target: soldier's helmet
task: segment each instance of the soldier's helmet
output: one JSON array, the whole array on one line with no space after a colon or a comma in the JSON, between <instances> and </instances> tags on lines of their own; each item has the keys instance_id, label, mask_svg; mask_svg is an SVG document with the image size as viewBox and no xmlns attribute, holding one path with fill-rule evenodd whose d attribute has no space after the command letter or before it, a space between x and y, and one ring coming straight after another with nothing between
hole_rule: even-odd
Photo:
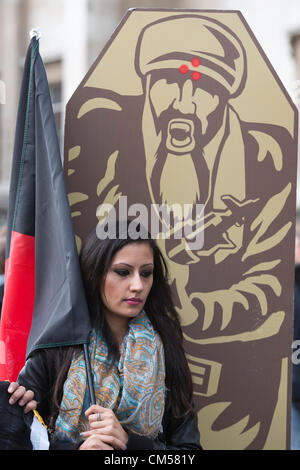
<instances>
[{"instance_id":1,"label":"soldier's helmet","mask_svg":"<svg viewBox=\"0 0 300 470\"><path fill-rule=\"evenodd\" d=\"M164 18L147 25L141 32L138 41L135 66L138 74L143 77L152 71L168 69L179 69L183 66L188 68L189 73L198 72L203 76L215 80L227 90L230 98L238 96L244 88L247 74L247 66L246 53L242 43L235 33L225 25L216 20L200 15L183 14Z\"/></svg>"}]
</instances>

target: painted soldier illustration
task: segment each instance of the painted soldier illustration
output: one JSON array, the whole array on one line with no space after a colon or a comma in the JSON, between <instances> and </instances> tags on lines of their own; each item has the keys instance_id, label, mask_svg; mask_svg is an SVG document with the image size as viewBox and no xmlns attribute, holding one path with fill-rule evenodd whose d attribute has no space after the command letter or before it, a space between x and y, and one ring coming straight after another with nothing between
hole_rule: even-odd
<instances>
[{"instance_id":1,"label":"painted soldier illustration","mask_svg":"<svg viewBox=\"0 0 300 470\"><path fill-rule=\"evenodd\" d=\"M172 220L171 234L188 225L189 236L160 238L159 243L169 263L172 287L184 329L186 349L194 380L196 403L203 446L207 448L269 448L276 439L284 447L286 434L274 437L275 419L286 419L288 358L291 299L287 289L294 273L287 252L293 245L293 210L295 202L295 169L296 147L295 134L276 121L243 120L235 103L245 92L249 69L247 47L236 32L214 17L194 11L165 14L147 22L138 30L131 67L140 81L140 89L136 94L119 92L102 84L97 68L109 53L109 46L89 73L68 105L66 127L65 158L70 201L78 244L97 223L101 204L110 203L117 209L121 196L127 196L128 208L137 203L150 207L191 205L192 210L187 218L179 211ZM199 230L203 231L204 243L198 250L190 248ZM163 226L171 223L169 215L158 210L156 214ZM114 72L107 70L108 75L118 74L122 82L122 70L116 65ZM268 401L257 402L257 397L269 390ZM256 101L256 95L247 97ZM195 210L201 204L201 212Z\"/></svg>"}]
</instances>

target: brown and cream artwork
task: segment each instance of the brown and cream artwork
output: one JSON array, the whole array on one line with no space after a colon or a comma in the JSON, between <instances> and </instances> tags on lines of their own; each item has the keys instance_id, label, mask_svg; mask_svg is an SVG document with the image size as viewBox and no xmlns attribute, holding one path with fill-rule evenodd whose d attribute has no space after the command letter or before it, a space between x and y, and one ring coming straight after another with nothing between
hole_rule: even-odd
<instances>
[{"instance_id":1,"label":"brown and cream artwork","mask_svg":"<svg viewBox=\"0 0 300 470\"><path fill-rule=\"evenodd\" d=\"M64 168L78 251L84 238L93 228L102 224L109 212L141 221L156 233L157 241L168 263L172 290L183 328L185 350L193 378L195 403L203 449L285 449L289 447L291 376L297 143L297 111L253 33L239 11L223 11L132 9L126 15L70 99L66 111Z\"/></svg>"}]
</instances>

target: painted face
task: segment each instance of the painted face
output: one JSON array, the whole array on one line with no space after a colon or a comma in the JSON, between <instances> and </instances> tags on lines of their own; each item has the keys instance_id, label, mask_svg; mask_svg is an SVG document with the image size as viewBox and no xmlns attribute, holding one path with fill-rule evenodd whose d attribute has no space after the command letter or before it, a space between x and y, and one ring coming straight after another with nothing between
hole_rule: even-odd
<instances>
[{"instance_id":1,"label":"painted face","mask_svg":"<svg viewBox=\"0 0 300 470\"><path fill-rule=\"evenodd\" d=\"M203 154L203 149L211 139L216 131L218 124L214 117L222 114L217 108L224 105L219 94L213 92L214 88L212 83L202 78L198 81L182 76L178 71L166 71L166 77L162 77L162 72L147 75L145 84L146 89L142 123L144 145L146 161L146 176L152 203L172 205L179 204L183 208L184 204L206 204L209 196L209 189L210 173ZM180 180L180 184L176 183Z\"/></svg>"},{"instance_id":2,"label":"painted face","mask_svg":"<svg viewBox=\"0 0 300 470\"><path fill-rule=\"evenodd\" d=\"M196 86L191 79L172 81L165 79L159 79L151 85L150 94L150 100L155 113L162 126L167 129L166 146L169 151L179 154L183 154L194 150L196 144L195 133L198 132L203 135L206 134L208 126L208 117L217 109L219 102L219 95L213 95L201 88ZM160 119L164 114L165 118Z\"/></svg>"},{"instance_id":3,"label":"painted face","mask_svg":"<svg viewBox=\"0 0 300 470\"><path fill-rule=\"evenodd\" d=\"M101 287L102 300L104 304L105 308L104 312L108 323L119 321L127 323L132 318L136 316L142 311L153 283L153 276L154 262L152 249L148 243L130 243L117 252L113 258L109 269Z\"/></svg>"}]
</instances>

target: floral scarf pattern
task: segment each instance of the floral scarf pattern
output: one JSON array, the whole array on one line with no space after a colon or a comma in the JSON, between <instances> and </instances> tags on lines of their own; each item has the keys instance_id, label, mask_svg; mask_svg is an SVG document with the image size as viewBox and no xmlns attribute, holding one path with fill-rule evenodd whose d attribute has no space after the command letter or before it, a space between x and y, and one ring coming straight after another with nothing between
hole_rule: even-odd
<instances>
[{"instance_id":1,"label":"floral scarf pattern","mask_svg":"<svg viewBox=\"0 0 300 470\"><path fill-rule=\"evenodd\" d=\"M161 339L143 310L139 315L131 320L125 337L120 350L120 360L108 370L107 347L99 332L93 330L90 339L89 350L91 366L93 373L96 402L100 406L112 409L122 425L137 434L155 438L161 430L165 401L165 366L163 345ZM89 407L89 395L87 389L87 382L84 357L82 353L73 357L64 388L60 412L56 422L55 435L58 439L77 441L80 432L88 429L88 421L84 413Z\"/></svg>"}]
</instances>

